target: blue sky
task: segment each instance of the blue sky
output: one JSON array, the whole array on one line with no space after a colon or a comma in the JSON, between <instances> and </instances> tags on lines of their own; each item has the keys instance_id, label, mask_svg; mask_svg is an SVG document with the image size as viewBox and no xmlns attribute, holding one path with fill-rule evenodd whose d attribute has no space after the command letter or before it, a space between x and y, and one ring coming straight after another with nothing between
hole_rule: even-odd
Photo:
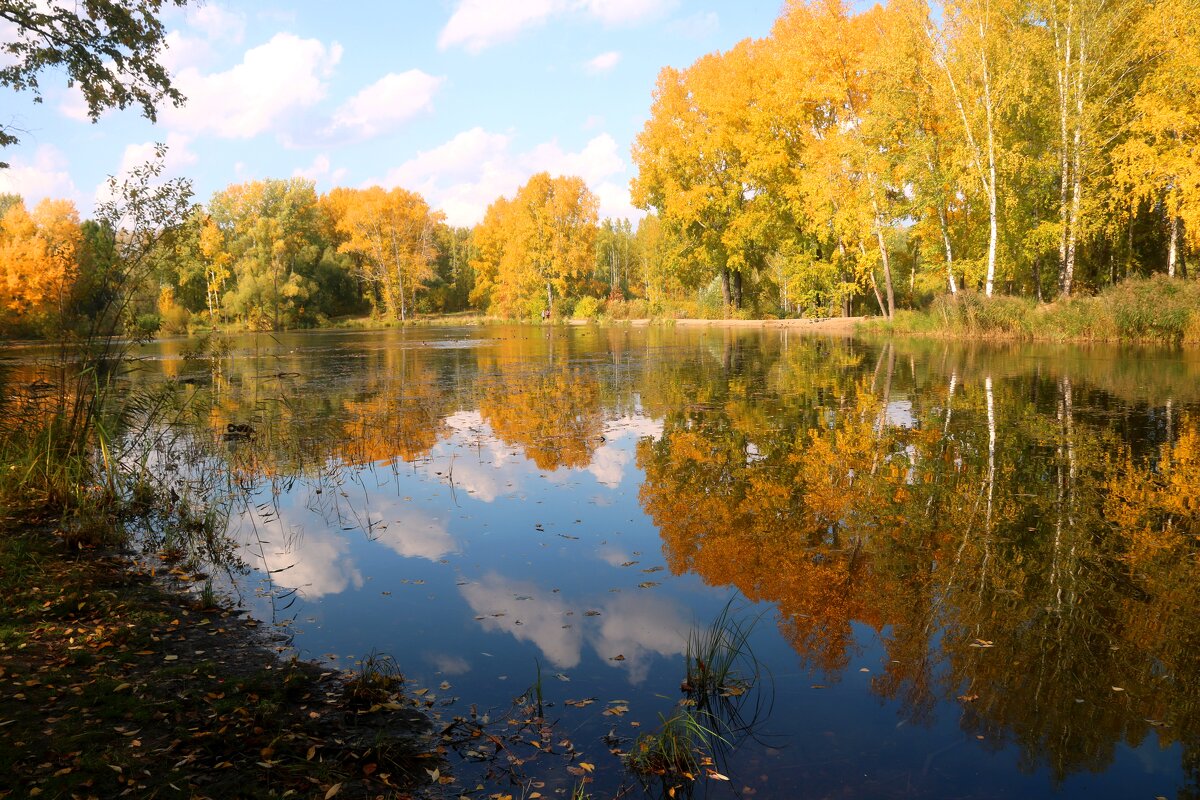
<instances>
[{"instance_id":1,"label":"blue sky","mask_svg":"<svg viewBox=\"0 0 1200 800\"><path fill-rule=\"evenodd\" d=\"M0 172L0 191L22 193L31 204L46 196L72 198L86 217L105 178L146 160L155 141L169 144L168 170L192 178L200 201L233 182L263 178L310 177L322 192L333 186L395 185L420 192L454 224L474 225L492 199L512 192L535 171L581 175L601 199L601 216L636 216L629 204L630 145L646 119L657 74L663 66L685 67L706 52L727 49L742 38L766 36L781 7L781 0L411 0L387 4L320 0L286 3L210 1L166 16L170 46L165 59L190 102L182 109L164 109L155 125L131 111L106 113L96 125L85 120L80 96L52 75L43 76L44 104L34 105L29 95L4 91L4 122L25 131L21 144L2 152L11 169Z\"/></svg>"}]
</instances>

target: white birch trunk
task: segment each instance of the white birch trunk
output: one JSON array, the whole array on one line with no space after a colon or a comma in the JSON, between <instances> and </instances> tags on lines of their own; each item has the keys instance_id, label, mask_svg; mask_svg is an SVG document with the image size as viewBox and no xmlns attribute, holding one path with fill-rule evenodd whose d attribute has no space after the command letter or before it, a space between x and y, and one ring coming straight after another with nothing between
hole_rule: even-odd
<instances>
[{"instance_id":1,"label":"white birch trunk","mask_svg":"<svg viewBox=\"0 0 1200 800\"><path fill-rule=\"evenodd\" d=\"M1068 232L1066 257L1063 280L1063 296L1070 297L1072 289L1077 247L1082 191L1082 162L1085 97L1084 71L1086 63L1086 40L1081 32L1075 84L1075 112L1072 163L1072 194Z\"/></svg>"},{"instance_id":2,"label":"white birch trunk","mask_svg":"<svg viewBox=\"0 0 1200 800\"><path fill-rule=\"evenodd\" d=\"M1174 278L1177 272L1178 256L1179 220L1178 216L1172 215L1171 218L1168 249L1168 260L1167 264L1169 277Z\"/></svg>"},{"instance_id":3,"label":"white birch trunk","mask_svg":"<svg viewBox=\"0 0 1200 800\"><path fill-rule=\"evenodd\" d=\"M949 288L952 296L957 296L957 284L953 269L953 255L952 244L950 239L945 210L939 203L938 213L944 248Z\"/></svg>"}]
</instances>

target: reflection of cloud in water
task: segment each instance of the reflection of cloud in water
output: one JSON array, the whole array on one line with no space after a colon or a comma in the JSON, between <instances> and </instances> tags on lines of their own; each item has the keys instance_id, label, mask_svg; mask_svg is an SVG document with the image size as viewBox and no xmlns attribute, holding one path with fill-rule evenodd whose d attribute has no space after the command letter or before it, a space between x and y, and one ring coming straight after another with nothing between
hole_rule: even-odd
<instances>
[{"instance_id":1,"label":"reflection of cloud in water","mask_svg":"<svg viewBox=\"0 0 1200 800\"><path fill-rule=\"evenodd\" d=\"M434 448L433 455L436 460L449 460L452 454L458 455L453 462L453 480L456 488L467 492L475 499L489 503L518 488L514 472L500 469L504 465L519 460L508 447L498 440L478 411L456 413L446 417L444 421L454 432L458 447L445 443ZM467 455L460 452L465 444L471 447Z\"/></svg>"},{"instance_id":2,"label":"reflection of cloud in water","mask_svg":"<svg viewBox=\"0 0 1200 800\"><path fill-rule=\"evenodd\" d=\"M529 641L535 644L547 659L559 669L571 668L579 664L582 647L582 634L579 628L580 616L566 617L568 607L559 597L528 582L513 581L494 573L489 573L480 581L459 587L465 599L475 614L485 617L479 622L485 631L499 631L509 633L519 641ZM516 600L518 596L530 598L526 600Z\"/></svg>"},{"instance_id":3,"label":"reflection of cloud in water","mask_svg":"<svg viewBox=\"0 0 1200 800\"><path fill-rule=\"evenodd\" d=\"M241 546L242 556L248 565L265 574L270 570L282 570L271 575L274 584L285 589L296 589L307 598L318 598L325 595L341 593L351 586L361 588L364 579L350 556L348 540L339 533L320 526L304 526L291 520L293 514L309 515L308 509L283 509L279 519L264 520L262 511L252 506L248 514L232 534Z\"/></svg>"},{"instance_id":4,"label":"reflection of cloud in water","mask_svg":"<svg viewBox=\"0 0 1200 800\"><path fill-rule=\"evenodd\" d=\"M915 419L912 410L912 403L907 400L893 400L888 403L885 410L885 417L887 425L892 427L911 428L915 427Z\"/></svg>"},{"instance_id":5,"label":"reflection of cloud in water","mask_svg":"<svg viewBox=\"0 0 1200 800\"><path fill-rule=\"evenodd\" d=\"M610 444L605 444L595 451L592 461L587 470L594 475L598 482L610 488L617 488L621 483L624 476L625 468L631 460L631 453L627 450L618 448Z\"/></svg>"},{"instance_id":6,"label":"reflection of cloud in water","mask_svg":"<svg viewBox=\"0 0 1200 800\"><path fill-rule=\"evenodd\" d=\"M511 493L518 488L517 470L503 470L508 464L522 462L515 448L500 441L478 411L460 411L446 417L444 422L454 432L455 444L444 443L435 447L432 454L436 461L447 461L455 451L460 456L454 460L454 484L482 502L492 502L502 495ZM624 438L662 437L663 422L635 414L606 422L604 428L605 443L596 448L586 469L599 483L610 488L619 487L633 458L629 446L615 444ZM551 471L538 471L544 480L558 485L569 482L576 470L563 468ZM464 444L479 456L464 457Z\"/></svg>"},{"instance_id":7,"label":"reflection of cloud in water","mask_svg":"<svg viewBox=\"0 0 1200 800\"><path fill-rule=\"evenodd\" d=\"M393 516L391 507L384 512L386 530L381 527L376 529L375 539L401 556L426 558L431 561L437 561L445 556L459 551L458 543L448 531L444 523L440 522L417 509L405 506ZM396 506L403 501L396 500Z\"/></svg>"},{"instance_id":8,"label":"reflection of cloud in water","mask_svg":"<svg viewBox=\"0 0 1200 800\"><path fill-rule=\"evenodd\" d=\"M651 596L629 594L617 597L606 604L597 632L589 632L588 641L602 658L611 659L617 655L625 656L624 662L607 661L610 665L624 667L631 683L638 684L646 678L655 655L667 658L684 653L687 634L690 627L676 603Z\"/></svg>"},{"instance_id":9,"label":"reflection of cloud in water","mask_svg":"<svg viewBox=\"0 0 1200 800\"><path fill-rule=\"evenodd\" d=\"M490 572L481 581L461 587L461 592L476 615L485 617L479 621L484 630L507 632L519 641L530 641L541 650L542 655L559 669L573 668L580 663L584 637L600 658L611 666L623 668L633 684L645 680L655 656L669 657L683 654L689 625L677 603L645 593L615 596L592 608L603 609L600 618L586 618L582 612L588 605L564 599L527 581L514 581ZM577 614L568 617L565 613L573 608ZM612 661L618 655L624 656L623 661Z\"/></svg>"},{"instance_id":10,"label":"reflection of cloud in water","mask_svg":"<svg viewBox=\"0 0 1200 800\"><path fill-rule=\"evenodd\" d=\"M438 673L448 675L460 675L471 671L471 664L462 657L441 653L424 653L425 660L433 665Z\"/></svg>"},{"instance_id":11,"label":"reflection of cloud in water","mask_svg":"<svg viewBox=\"0 0 1200 800\"><path fill-rule=\"evenodd\" d=\"M663 421L640 415L623 417L606 423L605 428L605 435L608 440L632 435L636 440L647 436L655 439L661 438L663 431Z\"/></svg>"},{"instance_id":12,"label":"reflection of cloud in water","mask_svg":"<svg viewBox=\"0 0 1200 800\"><path fill-rule=\"evenodd\" d=\"M597 556L603 561L613 567L620 567L624 564L633 560L624 550L616 548L610 545L601 546L597 551Z\"/></svg>"},{"instance_id":13,"label":"reflection of cloud in water","mask_svg":"<svg viewBox=\"0 0 1200 800\"><path fill-rule=\"evenodd\" d=\"M624 478L626 468L632 462L632 452L628 447L616 446L614 443L630 436L635 440L648 436L654 438L661 437L663 430L662 420L656 420L640 416L627 416L605 423L604 434L607 442L596 450L587 470L594 475L597 481L606 487L615 488L619 486Z\"/></svg>"}]
</instances>

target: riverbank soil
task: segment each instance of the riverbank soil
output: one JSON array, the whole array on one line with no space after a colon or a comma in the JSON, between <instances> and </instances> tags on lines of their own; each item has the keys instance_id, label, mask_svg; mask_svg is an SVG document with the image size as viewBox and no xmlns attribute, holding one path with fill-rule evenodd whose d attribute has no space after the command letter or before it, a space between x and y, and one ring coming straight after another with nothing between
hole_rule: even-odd
<instances>
[{"instance_id":1,"label":"riverbank soil","mask_svg":"<svg viewBox=\"0 0 1200 800\"><path fill-rule=\"evenodd\" d=\"M181 797L187 798L414 797L413 786L427 786L438 761L431 748L427 718L399 695L366 709L354 703L343 678L306 663L281 661L248 619L234 610L206 609L186 594L169 591L158 576L131 569L129 559L119 554L70 550L51 526L0 517L0 789L0 798Z\"/></svg>"}]
</instances>

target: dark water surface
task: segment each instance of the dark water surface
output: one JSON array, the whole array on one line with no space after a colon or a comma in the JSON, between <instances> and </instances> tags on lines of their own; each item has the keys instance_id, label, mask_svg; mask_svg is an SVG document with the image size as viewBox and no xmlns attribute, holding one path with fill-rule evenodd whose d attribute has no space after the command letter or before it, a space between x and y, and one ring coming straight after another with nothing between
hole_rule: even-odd
<instances>
[{"instance_id":1,"label":"dark water surface","mask_svg":"<svg viewBox=\"0 0 1200 800\"><path fill-rule=\"evenodd\" d=\"M344 669L374 651L390 653L446 722L471 710L501 719L539 676L556 752L510 744L504 771L529 780L524 793L553 797L578 783L581 762L594 766L592 796L610 797L633 782L609 747L627 748L680 702L686 636L733 600L735 616L754 627L749 646L763 669L753 730L730 736L712 768L731 780L701 777L675 796L782 798L1200 797L1200 361L1193 352L860 342L769 330L487 327L233 337L214 355L183 357L195 343L166 341L145 348L145 374L178 379L205 409L203 435L217 441L228 423L253 425L254 438L221 443L217 451L237 496L228 524L251 571L240 579L242 598L258 615L281 624L299 654ZM458 790L480 798L504 789L502 774L472 791L490 766L451 756Z\"/></svg>"}]
</instances>

